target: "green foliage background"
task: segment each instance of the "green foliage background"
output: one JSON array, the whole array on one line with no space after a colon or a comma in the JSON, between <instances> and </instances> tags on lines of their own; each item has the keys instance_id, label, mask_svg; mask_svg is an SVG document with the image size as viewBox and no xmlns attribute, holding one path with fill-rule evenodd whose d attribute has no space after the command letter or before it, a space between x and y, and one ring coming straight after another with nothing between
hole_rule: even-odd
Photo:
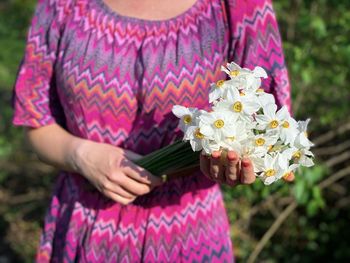
<instances>
[{"instance_id":1,"label":"green foliage background","mask_svg":"<svg viewBox=\"0 0 350 263\"><path fill-rule=\"evenodd\" d=\"M277 221L289 205L296 201L297 206L282 223L274 235L265 242L262 251L257 256L257 262L349 262L350 258L350 232L348 224L350 218L349 171L346 166L350 163L349 145L350 130L346 124L350 122L349 113L350 90L348 85L349 81L350 55L350 0L275 0L274 4L278 17L288 66L293 89L293 111L297 119L311 118L310 133L311 139L319 142L315 151L317 155L315 168L300 171L294 184L279 183L268 188L257 182L252 187L240 186L233 189L223 186L227 209L232 228L233 239L238 262L252 261L252 253L257 247L266 231ZM23 54L25 37L29 21L34 9L35 0L1 0L0 5L0 257L15 262L32 262L46 206L48 203L55 172L52 168L39 162L26 145L21 130L11 126L11 92L18 65Z\"/></svg>"}]
</instances>

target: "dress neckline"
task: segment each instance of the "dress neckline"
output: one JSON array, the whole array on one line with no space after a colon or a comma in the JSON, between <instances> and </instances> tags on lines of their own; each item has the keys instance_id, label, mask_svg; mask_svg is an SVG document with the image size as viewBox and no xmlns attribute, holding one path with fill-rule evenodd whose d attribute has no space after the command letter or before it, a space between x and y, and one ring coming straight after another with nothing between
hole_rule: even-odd
<instances>
[{"instance_id":1,"label":"dress neckline","mask_svg":"<svg viewBox=\"0 0 350 263\"><path fill-rule=\"evenodd\" d=\"M166 24L180 21L184 19L188 16L192 16L200 12L202 5L208 0L197 0L187 9L181 13L173 17L167 19L153 20L123 15L119 13L113 9L102 0L93 0L98 6L110 15L116 18L121 21L124 21L133 23L153 25Z\"/></svg>"}]
</instances>

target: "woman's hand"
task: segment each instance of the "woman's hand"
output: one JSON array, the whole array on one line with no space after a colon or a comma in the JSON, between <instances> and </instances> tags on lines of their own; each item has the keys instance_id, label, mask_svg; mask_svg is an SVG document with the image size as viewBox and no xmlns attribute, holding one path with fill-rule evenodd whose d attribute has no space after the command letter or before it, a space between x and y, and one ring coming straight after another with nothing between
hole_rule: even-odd
<instances>
[{"instance_id":1,"label":"woman's hand","mask_svg":"<svg viewBox=\"0 0 350 263\"><path fill-rule=\"evenodd\" d=\"M212 152L212 156L207 156L201 153L200 162L200 166L201 170L206 176L215 181L219 183L225 183L231 186L239 184L253 184L256 178L251 160L248 158L244 158L240 161L238 155L234 151L230 151L221 153L218 151ZM290 173L282 178L287 182L293 182L295 178L294 173Z\"/></svg>"},{"instance_id":2,"label":"woman's hand","mask_svg":"<svg viewBox=\"0 0 350 263\"><path fill-rule=\"evenodd\" d=\"M134 164L131 160L135 160L140 157L136 154L108 144L99 143L88 141L84 141L77 145L72 158L73 165L75 166L77 171L85 177L94 186L103 194L109 198L124 205L131 203L139 196L149 193L154 188L162 183L161 179L151 174L142 168Z\"/></svg>"},{"instance_id":3,"label":"woman's hand","mask_svg":"<svg viewBox=\"0 0 350 263\"><path fill-rule=\"evenodd\" d=\"M211 156L207 156L201 153L200 160L200 166L201 170L206 176L215 181L219 183L225 183L232 186L239 184L252 184L256 178L251 160L247 158L240 159L236 152L232 151L228 151L227 154L224 152L214 151Z\"/></svg>"}]
</instances>

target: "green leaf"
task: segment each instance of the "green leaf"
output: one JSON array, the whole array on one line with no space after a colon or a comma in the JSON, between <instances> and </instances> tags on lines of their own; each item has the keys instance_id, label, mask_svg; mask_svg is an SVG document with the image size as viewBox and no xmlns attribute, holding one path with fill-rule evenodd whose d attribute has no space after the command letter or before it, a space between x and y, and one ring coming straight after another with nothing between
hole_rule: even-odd
<instances>
[{"instance_id":1,"label":"green leaf","mask_svg":"<svg viewBox=\"0 0 350 263\"><path fill-rule=\"evenodd\" d=\"M315 200L321 200L322 198L321 191L319 187L318 186L314 186L312 189L312 195Z\"/></svg>"},{"instance_id":2,"label":"green leaf","mask_svg":"<svg viewBox=\"0 0 350 263\"><path fill-rule=\"evenodd\" d=\"M303 204L307 201L305 196L306 190L306 184L305 180L304 180L300 179L302 180L297 180L297 181L294 188L294 192L295 198L298 204Z\"/></svg>"},{"instance_id":3,"label":"green leaf","mask_svg":"<svg viewBox=\"0 0 350 263\"><path fill-rule=\"evenodd\" d=\"M314 200L313 200L309 202L307 206L307 212L308 216L312 216L316 215L316 214L318 211L320 207L319 207L318 203Z\"/></svg>"}]
</instances>

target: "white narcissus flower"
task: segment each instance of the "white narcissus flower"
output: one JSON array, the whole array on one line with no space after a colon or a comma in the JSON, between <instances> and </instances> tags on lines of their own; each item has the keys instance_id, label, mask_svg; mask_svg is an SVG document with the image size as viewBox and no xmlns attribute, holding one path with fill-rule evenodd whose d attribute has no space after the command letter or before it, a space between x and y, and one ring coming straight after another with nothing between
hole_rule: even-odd
<instances>
[{"instance_id":1,"label":"white narcissus flower","mask_svg":"<svg viewBox=\"0 0 350 263\"><path fill-rule=\"evenodd\" d=\"M265 70L266 69L261 68L263 67L256 66L253 71L253 73L254 77L259 78L264 78L264 79L268 78L268 76Z\"/></svg>"},{"instance_id":2,"label":"white narcissus flower","mask_svg":"<svg viewBox=\"0 0 350 263\"><path fill-rule=\"evenodd\" d=\"M292 161L292 157L291 152L285 151L284 151L277 154L278 158L278 161L280 166L283 170L283 172L282 177L286 178L299 167L300 167L300 164L292 163L291 165L290 162Z\"/></svg>"},{"instance_id":3,"label":"white narcissus flower","mask_svg":"<svg viewBox=\"0 0 350 263\"><path fill-rule=\"evenodd\" d=\"M259 67L255 67L253 71L246 68L242 68L237 64L233 62L229 63L226 64L227 68L223 67L223 65L221 69L228 74L230 78L236 82L238 88L243 88L249 90L255 90L259 88L261 84L261 78L267 78L267 76L266 72L263 68Z\"/></svg>"},{"instance_id":4,"label":"white narcissus flower","mask_svg":"<svg viewBox=\"0 0 350 263\"><path fill-rule=\"evenodd\" d=\"M191 126L196 125L196 121L195 121L198 116L198 109L194 108L189 108L182 106L178 105L174 105L172 110L173 114L179 118L180 118L179 127L185 134L186 132L186 130Z\"/></svg>"},{"instance_id":5,"label":"white narcissus flower","mask_svg":"<svg viewBox=\"0 0 350 263\"><path fill-rule=\"evenodd\" d=\"M258 124L257 128L261 130L267 130L267 132L274 131L279 131L280 127L281 124L282 126L283 120L287 117L286 113L288 113L286 106L283 106L280 110L276 112L277 108L277 104L267 104L263 109L264 114L260 114L255 116L255 118L258 123Z\"/></svg>"},{"instance_id":6,"label":"white narcissus flower","mask_svg":"<svg viewBox=\"0 0 350 263\"><path fill-rule=\"evenodd\" d=\"M292 147L283 151L283 153L287 155L291 159L292 159L295 164L299 164L306 167L310 167L314 165L314 163L312 159L312 157L314 157L313 153L307 149L301 148Z\"/></svg>"},{"instance_id":7,"label":"white narcissus flower","mask_svg":"<svg viewBox=\"0 0 350 263\"><path fill-rule=\"evenodd\" d=\"M225 139L218 143L220 146L221 147L228 150L233 150L238 152L247 139L251 131L245 127L245 123L243 122L238 121L236 124L235 133L234 135L230 137L226 137ZM239 130L238 128L239 126Z\"/></svg>"},{"instance_id":8,"label":"white narcissus flower","mask_svg":"<svg viewBox=\"0 0 350 263\"><path fill-rule=\"evenodd\" d=\"M251 78L250 81L248 81L247 89L249 90L256 91L261 85L261 78L265 78L264 79L268 77L266 71L261 67L257 66L257 68L256 66L252 72L254 77L255 78Z\"/></svg>"},{"instance_id":9,"label":"white narcissus flower","mask_svg":"<svg viewBox=\"0 0 350 263\"><path fill-rule=\"evenodd\" d=\"M241 92L234 88L235 89L229 89L227 93L227 99L225 100L220 101L214 106L214 110L221 111L221 110L225 110L231 112L234 119L238 119L238 118L242 120L248 118L248 122L247 123L251 122L253 120L249 119L252 115L258 111L260 107L260 105L254 101L254 97L250 95L247 94L247 95L242 92Z\"/></svg>"},{"instance_id":10,"label":"white narcissus flower","mask_svg":"<svg viewBox=\"0 0 350 263\"><path fill-rule=\"evenodd\" d=\"M199 124L200 132L205 136L210 139L212 139L219 143L224 140L228 137L236 136L236 121L232 117L230 113L226 111L222 111L218 112L214 111L209 113L203 112L199 117L200 121Z\"/></svg>"},{"instance_id":11,"label":"white narcissus flower","mask_svg":"<svg viewBox=\"0 0 350 263\"><path fill-rule=\"evenodd\" d=\"M261 87L254 92L254 95L255 93L257 103L259 104L261 108L263 108L268 104L275 104L275 98L272 94L264 92L264 91Z\"/></svg>"},{"instance_id":12,"label":"white narcissus flower","mask_svg":"<svg viewBox=\"0 0 350 263\"><path fill-rule=\"evenodd\" d=\"M200 132L198 125L199 121L199 119L196 119L196 124L197 125L188 127L184 135L184 140L190 141L190 145L191 145L193 151L198 151L202 150L203 146L203 142L209 139L206 139L204 135Z\"/></svg>"},{"instance_id":13,"label":"white narcissus flower","mask_svg":"<svg viewBox=\"0 0 350 263\"><path fill-rule=\"evenodd\" d=\"M276 143L278 139L278 134L274 133L267 133L263 134L260 134L252 136L248 139L247 143L252 147L257 148L258 151L261 152L267 153L269 149L271 149Z\"/></svg>"},{"instance_id":14,"label":"white narcissus flower","mask_svg":"<svg viewBox=\"0 0 350 263\"><path fill-rule=\"evenodd\" d=\"M286 107L282 107L280 111L281 115L282 122L280 126L280 137L285 144L292 144L294 141L298 133L298 129L297 128L298 124L297 123L290 115Z\"/></svg>"},{"instance_id":15,"label":"white narcissus flower","mask_svg":"<svg viewBox=\"0 0 350 263\"><path fill-rule=\"evenodd\" d=\"M252 71L248 69L240 67L239 65L233 62L225 64L227 65L225 66L227 67L221 66L221 70L225 72L230 78L239 81L244 75L244 77L248 75L252 75Z\"/></svg>"},{"instance_id":16,"label":"white narcissus flower","mask_svg":"<svg viewBox=\"0 0 350 263\"><path fill-rule=\"evenodd\" d=\"M233 84L232 81L226 80L220 80L215 83L211 84L211 88L209 94L209 103L212 103L219 99L226 97L227 91L232 85Z\"/></svg>"},{"instance_id":17,"label":"white narcissus flower","mask_svg":"<svg viewBox=\"0 0 350 263\"><path fill-rule=\"evenodd\" d=\"M307 121L298 121L298 128L299 132L294 142L294 145L299 148L304 148L308 149L314 145L308 138L307 127L310 121L310 119L305 120Z\"/></svg>"},{"instance_id":18,"label":"white narcissus flower","mask_svg":"<svg viewBox=\"0 0 350 263\"><path fill-rule=\"evenodd\" d=\"M262 172L259 176L262 180L265 185L269 185L281 178L282 174L283 176L283 171L279 164L278 157L278 156L273 157L268 154L267 153L264 157L264 165L261 170L262 170Z\"/></svg>"}]
</instances>

